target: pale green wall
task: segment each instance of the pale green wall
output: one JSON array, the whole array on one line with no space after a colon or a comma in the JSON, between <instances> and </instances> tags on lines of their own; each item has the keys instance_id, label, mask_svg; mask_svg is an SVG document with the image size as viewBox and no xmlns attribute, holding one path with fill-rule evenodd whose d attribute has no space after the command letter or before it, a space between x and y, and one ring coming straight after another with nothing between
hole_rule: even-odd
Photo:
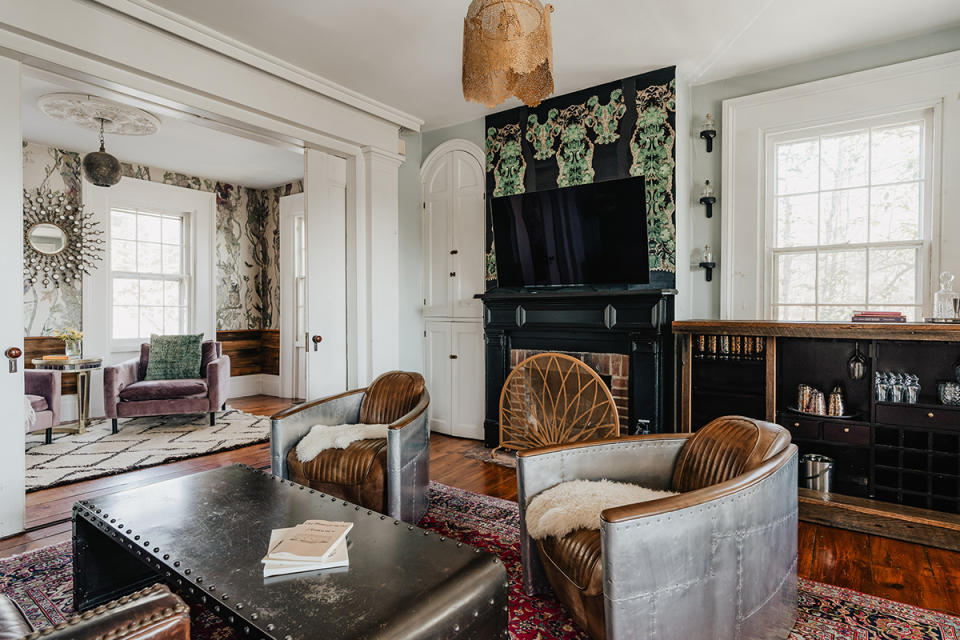
<instances>
[{"instance_id":1,"label":"pale green wall","mask_svg":"<svg viewBox=\"0 0 960 640\"><path fill-rule=\"evenodd\" d=\"M723 100L889 65L948 52L960 49L960 28L953 28L934 33L820 58L751 74L691 87L692 115L691 136L695 138L690 166L693 196L697 196L705 179L710 179L717 192L718 199L723 202L721 188L721 164L724 136L721 119L721 105ZM722 270L721 221L715 204L713 218L707 221L702 206L696 204L691 211L691 248L701 248L709 242ZM700 275L694 273L692 279L691 316L695 318L718 318L720 307L720 278L715 276L710 284ZM719 132L711 154L706 154L704 142L698 139L700 125L706 113L712 113ZM684 169L678 165L678 173Z\"/></svg>"},{"instance_id":2,"label":"pale green wall","mask_svg":"<svg viewBox=\"0 0 960 640\"><path fill-rule=\"evenodd\" d=\"M451 126L422 133L422 159L425 160L432 151L442 143L448 140L461 138L472 142L484 149L485 134L484 129L484 118L474 120Z\"/></svg>"},{"instance_id":3,"label":"pale green wall","mask_svg":"<svg viewBox=\"0 0 960 640\"><path fill-rule=\"evenodd\" d=\"M399 328L400 342L399 365L402 370L423 372L423 348L422 295L420 291L421 271L421 202L420 185L421 139L419 132L402 135L406 145L406 158L398 171L399 186L398 190L399 204L398 210L399 220L398 230L399 254Z\"/></svg>"}]
</instances>

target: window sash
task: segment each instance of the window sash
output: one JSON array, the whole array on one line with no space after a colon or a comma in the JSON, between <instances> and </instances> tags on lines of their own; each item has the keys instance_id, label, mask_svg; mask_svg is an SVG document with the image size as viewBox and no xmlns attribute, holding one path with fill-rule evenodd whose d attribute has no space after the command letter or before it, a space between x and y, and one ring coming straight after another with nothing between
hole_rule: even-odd
<instances>
[{"instance_id":1,"label":"window sash","mask_svg":"<svg viewBox=\"0 0 960 640\"><path fill-rule=\"evenodd\" d=\"M919 111L892 114L812 128L767 135L765 162L765 278L764 295L767 312L771 318L776 318L781 307L814 307L819 318L819 308L860 306L871 308L906 307L916 309L917 317L930 300L930 258L932 239L932 180L934 159L931 152L933 145L933 110L928 108ZM823 195L860 189L867 192L866 212L868 234L870 230L872 190L907 185L919 185L919 238L900 241L868 241L853 243L837 243L795 246L778 246L778 203L781 199L802 196L817 196L817 240L822 234ZM819 142L823 138L858 132L868 132L866 180L862 185L778 193L778 145L817 140L817 186L823 185L822 151ZM900 181L872 182L874 130L891 128L921 123L919 177ZM870 303L870 249L914 249L917 255L915 293L916 302L903 304L885 303ZM865 250L866 260L863 305L834 304L819 302L820 253ZM779 256L786 254L815 254L815 303L779 303Z\"/></svg>"}]
</instances>

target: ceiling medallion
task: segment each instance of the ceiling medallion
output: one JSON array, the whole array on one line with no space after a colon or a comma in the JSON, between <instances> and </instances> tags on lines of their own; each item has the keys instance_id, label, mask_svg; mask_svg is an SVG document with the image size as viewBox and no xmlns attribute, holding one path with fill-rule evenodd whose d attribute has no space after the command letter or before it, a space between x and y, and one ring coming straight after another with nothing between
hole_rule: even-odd
<instances>
[{"instance_id":1,"label":"ceiling medallion","mask_svg":"<svg viewBox=\"0 0 960 640\"><path fill-rule=\"evenodd\" d=\"M553 92L553 54L550 17L554 7L549 4L544 5L538 0L473 0L468 9L464 24L462 86L465 99L478 102L492 108L514 95L529 106L536 106Z\"/></svg>"},{"instance_id":2,"label":"ceiling medallion","mask_svg":"<svg viewBox=\"0 0 960 640\"><path fill-rule=\"evenodd\" d=\"M43 113L53 118L63 120L91 130L99 132L100 150L85 155L82 162L83 173L87 180L97 186L107 187L117 184L122 176L121 165L117 158L106 152L104 142L104 133L120 135L150 135L157 132L160 122L157 117L141 109L124 104L85 94L71 93L55 93L42 96L38 99L39 107Z\"/></svg>"}]
</instances>

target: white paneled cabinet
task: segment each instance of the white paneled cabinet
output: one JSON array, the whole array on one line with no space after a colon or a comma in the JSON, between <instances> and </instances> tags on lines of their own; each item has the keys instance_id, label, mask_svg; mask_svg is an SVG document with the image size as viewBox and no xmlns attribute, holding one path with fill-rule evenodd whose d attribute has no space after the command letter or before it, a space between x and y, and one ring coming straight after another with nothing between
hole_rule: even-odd
<instances>
[{"instance_id":1,"label":"white paneled cabinet","mask_svg":"<svg viewBox=\"0 0 960 640\"><path fill-rule=\"evenodd\" d=\"M425 376L431 397L430 425L432 430L454 436L482 439L484 414L484 348L481 302L473 297L485 291L485 263L484 184L483 157L480 149L464 141L449 141L431 153L422 168L423 208L423 308L425 323Z\"/></svg>"},{"instance_id":2,"label":"white paneled cabinet","mask_svg":"<svg viewBox=\"0 0 960 640\"><path fill-rule=\"evenodd\" d=\"M431 430L459 437L482 439L484 414L483 397L483 360L484 348L482 323L474 321L427 320L425 324L426 343L425 376L431 396L430 423Z\"/></svg>"}]
</instances>

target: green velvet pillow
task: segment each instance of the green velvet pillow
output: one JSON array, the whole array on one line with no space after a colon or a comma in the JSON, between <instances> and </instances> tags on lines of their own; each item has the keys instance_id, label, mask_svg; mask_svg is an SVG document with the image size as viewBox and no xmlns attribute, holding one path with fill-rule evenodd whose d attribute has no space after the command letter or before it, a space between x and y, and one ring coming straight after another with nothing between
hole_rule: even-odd
<instances>
[{"instance_id":1,"label":"green velvet pillow","mask_svg":"<svg viewBox=\"0 0 960 640\"><path fill-rule=\"evenodd\" d=\"M163 335L151 334L149 358L145 376L145 380L193 379L202 377L200 373L202 354L201 344L203 339L203 334L189 335Z\"/></svg>"}]
</instances>

